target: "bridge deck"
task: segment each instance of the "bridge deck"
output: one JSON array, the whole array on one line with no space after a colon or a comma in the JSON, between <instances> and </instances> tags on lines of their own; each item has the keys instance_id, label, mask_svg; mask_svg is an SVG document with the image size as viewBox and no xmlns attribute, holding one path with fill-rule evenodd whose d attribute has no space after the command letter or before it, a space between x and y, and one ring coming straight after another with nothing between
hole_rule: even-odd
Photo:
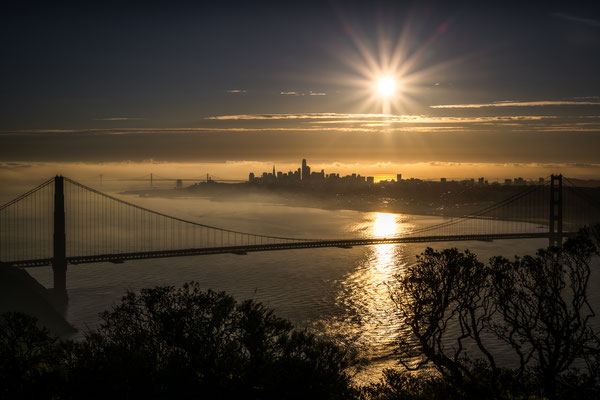
<instances>
[{"instance_id":1,"label":"bridge deck","mask_svg":"<svg viewBox=\"0 0 600 400\"><path fill-rule=\"evenodd\" d=\"M78 264L104 262L120 263L129 260L139 260L144 259L221 254L229 253L241 255L251 252L333 247L348 248L355 246L410 243L444 242L467 241L488 241L508 239L524 239L549 238L549 232L541 232L539 233L487 234L456 235L440 236L405 237L358 239L308 241L255 245L220 247L198 248L144 252L112 254L106 254L83 256L67 257L67 263L72 264ZM5 264L25 268L30 267L47 266L52 264L52 258L41 259L9 262ZM564 232L565 237L570 235Z\"/></svg>"}]
</instances>

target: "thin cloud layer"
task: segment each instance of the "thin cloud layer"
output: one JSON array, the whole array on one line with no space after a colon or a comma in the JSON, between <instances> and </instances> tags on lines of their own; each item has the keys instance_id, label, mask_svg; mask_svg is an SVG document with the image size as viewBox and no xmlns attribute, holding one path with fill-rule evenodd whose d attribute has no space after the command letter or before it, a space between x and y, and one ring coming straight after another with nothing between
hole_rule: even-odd
<instances>
[{"instance_id":1,"label":"thin cloud layer","mask_svg":"<svg viewBox=\"0 0 600 400\"><path fill-rule=\"evenodd\" d=\"M546 132L600 132L600 115L482 115L459 116L373 114L351 113L264 113L262 114L240 114L209 116L188 126L155 128L139 127L131 127L80 129L37 129L0 131L0 135L53 134L63 133L77 135L116 135L161 133L166 134L190 134L240 132L256 133L267 132L277 133L325 132L350 132L375 133L408 132L424 133L431 132ZM119 122L126 119L113 119Z\"/></svg>"},{"instance_id":2,"label":"thin cloud layer","mask_svg":"<svg viewBox=\"0 0 600 400\"><path fill-rule=\"evenodd\" d=\"M189 161L198 160L220 162L224 160L296 160L304 158L315 160L336 160L346 162L384 161L403 162L437 161L450 162L561 162L598 163L598 149L600 145L600 135L587 131L544 131L548 126L531 120L535 126L514 122L518 126L499 127L497 123L483 124L437 124L433 126L414 124L363 127L358 124L328 126L299 124L282 121L269 128L260 123L253 129L250 123L237 127L228 125L215 127L158 129L104 129L54 132L47 130L9 132L0 134L0 159L6 161L26 162L55 161L79 161L102 162L129 160ZM584 125L577 128L594 130L594 126Z\"/></svg>"},{"instance_id":3,"label":"thin cloud layer","mask_svg":"<svg viewBox=\"0 0 600 400\"><path fill-rule=\"evenodd\" d=\"M401 116L379 117L358 117L355 119L347 119L316 121L310 123L319 124L361 123L372 123L373 119L379 119L380 123L391 124L443 124L447 123L458 124L483 123L496 122L500 123L507 122L514 122L550 120L558 118L557 116L496 116L474 117L435 117L423 115L399 115Z\"/></svg>"},{"instance_id":4,"label":"thin cloud layer","mask_svg":"<svg viewBox=\"0 0 600 400\"><path fill-rule=\"evenodd\" d=\"M588 18L584 18L571 15L562 13L553 13L552 15L556 16L565 20L567 20L573 22L587 25L595 27L600 27L600 21Z\"/></svg>"},{"instance_id":5,"label":"thin cloud layer","mask_svg":"<svg viewBox=\"0 0 600 400\"><path fill-rule=\"evenodd\" d=\"M139 120L144 120L144 118L134 117L107 117L105 118L97 118L93 120L98 121L120 121Z\"/></svg>"},{"instance_id":6,"label":"thin cloud layer","mask_svg":"<svg viewBox=\"0 0 600 400\"><path fill-rule=\"evenodd\" d=\"M300 92L296 91L282 91L278 94L282 95L293 96L306 96L304 95L313 96L326 96L326 92L318 92L310 91L307 93Z\"/></svg>"},{"instance_id":7,"label":"thin cloud layer","mask_svg":"<svg viewBox=\"0 0 600 400\"><path fill-rule=\"evenodd\" d=\"M223 122L245 121L256 124L263 122L270 125L261 125L262 129L267 126L274 128L276 123L285 124L286 129L291 131L306 129L301 125L288 125L293 121L297 121L301 124L310 124L314 126L320 126L322 130L332 130L331 125L338 126L340 130L360 127L372 129L378 128L387 132L401 126L403 131L411 130L422 132L429 127L432 131L440 129L440 125L453 125L452 129L460 128L467 130L476 125L486 130L510 127L518 127L536 130L550 129L554 126L561 126L559 130L564 131L571 127L575 128L579 124L587 124L587 130L600 130L600 116L571 116L567 117L555 115L510 115L488 116L468 116L462 117L450 116L409 115L330 113L306 113L302 114L247 114L212 116L205 119Z\"/></svg>"},{"instance_id":8,"label":"thin cloud layer","mask_svg":"<svg viewBox=\"0 0 600 400\"><path fill-rule=\"evenodd\" d=\"M459 104L437 105L430 106L430 108L438 109L451 108L474 108L497 107L533 107L556 106L588 105L600 105L600 101L565 101L559 100L557 101L551 100L545 101L500 101L491 103L473 104Z\"/></svg>"},{"instance_id":9,"label":"thin cloud layer","mask_svg":"<svg viewBox=\"0 0 600 400\"><path fill-rule=\"evenodd\" d=\"M390 114L360 114L338 113L300 113L296 114L276 113L267 113L263 114L249 114L227 115L205 117L205 119L214 120L282 120L291 119L293 120L298 119L340 119L363 118L389 118L394 116Z\"/></svg>"}]
</instances>

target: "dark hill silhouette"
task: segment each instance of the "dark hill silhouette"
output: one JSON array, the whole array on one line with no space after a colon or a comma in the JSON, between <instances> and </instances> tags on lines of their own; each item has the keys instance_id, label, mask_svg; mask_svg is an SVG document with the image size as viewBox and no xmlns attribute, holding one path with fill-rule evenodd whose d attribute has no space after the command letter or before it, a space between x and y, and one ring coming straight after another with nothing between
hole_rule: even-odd
<instances>
[{"instance_id":1,"label":"dark hill silhouette","mask_svg":"<svg viewBox=\"0 0 600 400\"><path fill-rule=\"evenodd\" d=\"M37 318L40 324L56 335L65 336L75 332L77 330L66 321L62 315L54 308L51 295L48 290L28 274L25 270L7 266L0 263L0 312L17 311L31 315Z\"/></svg>"}]
</instances>

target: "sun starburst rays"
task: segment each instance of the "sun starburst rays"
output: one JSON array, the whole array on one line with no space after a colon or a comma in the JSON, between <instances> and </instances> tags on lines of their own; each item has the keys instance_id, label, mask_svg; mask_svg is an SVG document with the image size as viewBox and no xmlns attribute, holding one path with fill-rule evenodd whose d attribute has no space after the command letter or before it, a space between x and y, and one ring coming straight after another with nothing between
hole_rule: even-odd
<instances>
[{"instance_id":1,"label":"sun starburst rays","mask_svg":"<svg viewBox=\"0 0 600 400\"><path fill-rule=\"evenodd\" d=\"M360 31L357 24L344 23L352 48L339 49L335 52L347 69L346 74L338 74L336 80L344 92L343 104L362 113L392 114L419 113L427 112L423 103L423 97L448 69L462 60L448 60L432 59L431 55L437 48L439 33L433 32L426 40L422 40L422 34L416 35L416 28L407 19L399 33L385 28L391 25L380 24L375 38Z\"/></svg>"}]
</instances>

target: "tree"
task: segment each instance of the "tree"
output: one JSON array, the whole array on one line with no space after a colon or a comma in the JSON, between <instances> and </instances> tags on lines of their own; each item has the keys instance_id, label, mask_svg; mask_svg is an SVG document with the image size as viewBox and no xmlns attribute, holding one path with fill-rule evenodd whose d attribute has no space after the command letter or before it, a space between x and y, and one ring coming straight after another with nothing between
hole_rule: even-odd
<instances>
[{"instance_id":1,"label":"tree","mask_svg":"<svg viewBox=\"0 0 600 400\"><path fill-rule=\"evenodd\" d=\"M262 399L281 398L348 398L352 392L349 371L356 359L354 355L328 342L306 332L293 330L289 322L275 316L272 311L253 301L238 303L230 296L212 291L202 292L197 284L191 283L180 288L164 287L143 290L139 293L128 292L114 309L101 315L103 322L98 330L89 334L84 342L76 347L71 379L73 397L90 396L89 385L97 387L92 396L129 398L142 396L152 398L193 396L199 397L218 392L218 397Z\"/></svg>"},{"instance_id":2,"label":"tree","mask_svg":"<svg viewBox=\"0 0 600 400\"><path fill-rule=\"evenodd\" d=\"M441 375L462 387L472 384L477 385L478 380L473 373L473 366L466 354L465 342L472 339L492 371L492 378L496 379L498 371L494 357L486 347L482 336L495 312L495 308L488 295L489 287L489 272L472 252L460 252L456 249L447 249L440 252L428 248L418 257L416 265L408 266L398 280L400 286L392 291L392 298L396 304L404 323L410 328L411 336L403 338L399 344L400 360L403 365L410 370L419 370L431 362ZM450 325L458 326L458 331L450 331Z\"/></svg>"},{"instance_id":3,"label":"tree","mask_svg":"<svg viewBox=\"0 0 600 400\"><path fill-rule=\"evenodd\" d=\"M502 257L493 257L488 265L479 262L474 254L453 249L438 251L428 248L418 259L416 265L408 267L398 279L398 287L392 290L392 296L410 333L398 346L402 364L410 369L421 369L431 363L441 376L468 395L505 396L513 385L537 380L543 388L542 394L550 398L569 392L593 397L598 394L598 375L600 371L600 341L590 324L595 314L587 298L591 257L600 253L598 239L600 230L597 226L582 231L578 237L570 239L560 248L554 247L538 251L537 255L509 260ZM491 335L501 339L514 351L520 366L514 372L499 367L487 341ZM586 361L587 369L583 374L572 369L577 360ZM580 390L585 387L592 388L585 393ZM465 352L469 342L471 354Z\"/></svg>"},{"instance_id":4,"label":"tree","mask_svg":"<svg viewBox=\"0 0 600 400\"><path fill-rule=\"evenodd\" d=\"M568 371L576 360L596 359L600 342L589 322L595 314L589 302L587 291L591 272L590 267L591 256L596 250L586 231L584 235L568 240L561 248L555 247L539 250L536 255L508 260L502 257L496 257L491 260L493 291L494 300L502 317L502 323L495 324L493 328L497 335L512 347L519 356L520 370L529 365L530 360L534 360L546 396L552 398L557 396L557 382L562 374ZM594 377L597 372L597 365L589 362L589 374Z\"/></svg>"},{"instance_id":5,"label":"tree","mask_svg":"<svg viewBox=\"0 0 600 400\"><path fill-rule=\"evenodd\" d=\"M60 379L63 355L58 338L51 336L45 328L38 327L35 318L16 312L0 313L0 398L51 398L53 393L57 392L61 383Z\"/></svg>"}]
</instances>

